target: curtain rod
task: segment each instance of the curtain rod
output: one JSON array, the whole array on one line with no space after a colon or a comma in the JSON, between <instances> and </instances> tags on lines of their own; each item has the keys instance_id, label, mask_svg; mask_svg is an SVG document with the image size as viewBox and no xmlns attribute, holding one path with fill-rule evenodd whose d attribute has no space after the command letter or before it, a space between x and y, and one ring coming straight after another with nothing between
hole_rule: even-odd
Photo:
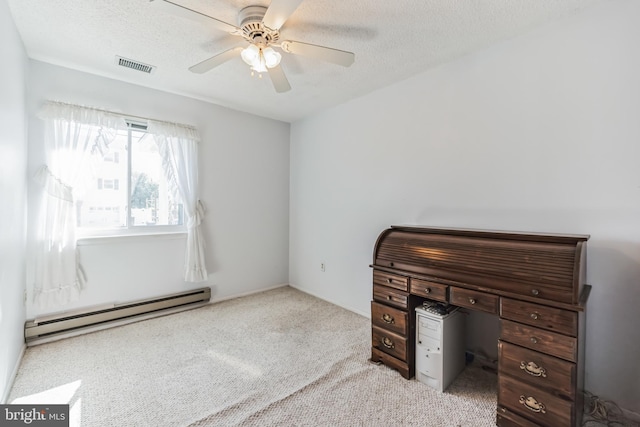
<instances>
[{"instance_id":1,"label":"curtain rod","mask_svg":"<svg viewBox=\"0 0 640 427\"><path fill-rule=\"evenodd\" d=\"M137 119L146 121L150 121L167 124L190 128L197 130L196 126L184 124L166 121L151 118L140 116L121 113L116 112L99 108L91 107L80 105L73 104L57 101L47 101L47 102L55 104L63 105L71 107L78 107L99 112L101 112L118 116L125 118Z\"/></svg>"}]
</instances>

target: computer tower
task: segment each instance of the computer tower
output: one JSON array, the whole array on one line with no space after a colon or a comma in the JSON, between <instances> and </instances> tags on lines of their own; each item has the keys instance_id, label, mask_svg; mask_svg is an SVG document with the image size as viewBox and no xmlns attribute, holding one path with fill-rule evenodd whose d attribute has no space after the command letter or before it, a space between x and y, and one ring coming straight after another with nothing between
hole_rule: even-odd
<instances>
[{"instance_id":1,"label":"computer tower","mask_svg":"<svg viewBox=\"0 0 640 427\"><path fill-rule=\"evenodd\" d=\"M465 320L463 314L458 307L445 314L439 314L427 311L427 307L416 307L416 338L415 368L417 380L437 390L443 392L465 367Z\"/></svg>"}]
</instances>

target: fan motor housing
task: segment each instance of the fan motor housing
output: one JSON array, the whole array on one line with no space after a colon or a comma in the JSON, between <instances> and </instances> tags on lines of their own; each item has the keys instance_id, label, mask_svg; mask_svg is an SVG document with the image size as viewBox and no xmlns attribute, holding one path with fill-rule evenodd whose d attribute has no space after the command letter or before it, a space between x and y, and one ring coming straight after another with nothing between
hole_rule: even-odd
<instances>
[{"instance_id":1,"label":"fan motor housing","mask_svg":"<svg viewBox=\"0 0 640 427\"><path fill-rule=\"evenodd\" d=\"M267 46L278 41L279 39L279 30L273 30L265 26L262 21L267 10L267 8L263 6L249 6L242 9L239 13L238 20L238 24L242 31L243 37L250 42Z\"/></svg>"}]
</instances>

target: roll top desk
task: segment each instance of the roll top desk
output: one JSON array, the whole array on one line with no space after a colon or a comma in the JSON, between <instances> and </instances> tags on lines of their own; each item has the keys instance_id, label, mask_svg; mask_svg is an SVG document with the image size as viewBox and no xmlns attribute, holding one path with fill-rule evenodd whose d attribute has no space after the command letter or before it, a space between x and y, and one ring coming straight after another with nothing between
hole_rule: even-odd
<instances>
[{"instance_id":1,"label":"roll top desk","mask_svg":"<svg viewBox=\"0 0 640 427\"><path fill-rule=\"evenodd\" d=\"M400 226L392 226L381 233L375 245L373 260L373 299L371 303L372 335L371 361L382 363L398 371L404 378L409 379L415 376L415 308L426 299L438 301L499 316L497 422L498 426L575 426L581 423L583 408L584 344L585 308L591 287L585 283L587 235L548 234Z\"/></svg>"}]
</instances>

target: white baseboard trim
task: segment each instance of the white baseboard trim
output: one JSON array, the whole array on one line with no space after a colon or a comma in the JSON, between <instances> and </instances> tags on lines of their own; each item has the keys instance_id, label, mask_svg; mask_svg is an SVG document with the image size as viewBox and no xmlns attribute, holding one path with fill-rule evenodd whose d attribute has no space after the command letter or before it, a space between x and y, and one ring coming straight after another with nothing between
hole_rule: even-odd
<instances>
[{"instance_id":1,"label":"white baseboard trim","mask_svg":"<svg viewBox=\"0 0 640 427\"><path fill-rule=\"evenodd\" d=\"M10 392L12 388L20 366L26 350L26 344L23 343L20 353L17 359L8 381L5 389L0 400L0 404L6 404L9 397Z\"/></svg>"},{"instance_id":2,"label":"white baseboard trim","mask_svg":"<svg viewBox=\"0 0 640 427\"><path fill-rule=\"evenodd\" d=\"M295 289L332 304L340 307L352 312L360 315L367 318L370 318L370 313L364 313L351 307L349 307L326 298L315 293L290 283L289 286Z\"/></svg>"}]
</instances>

